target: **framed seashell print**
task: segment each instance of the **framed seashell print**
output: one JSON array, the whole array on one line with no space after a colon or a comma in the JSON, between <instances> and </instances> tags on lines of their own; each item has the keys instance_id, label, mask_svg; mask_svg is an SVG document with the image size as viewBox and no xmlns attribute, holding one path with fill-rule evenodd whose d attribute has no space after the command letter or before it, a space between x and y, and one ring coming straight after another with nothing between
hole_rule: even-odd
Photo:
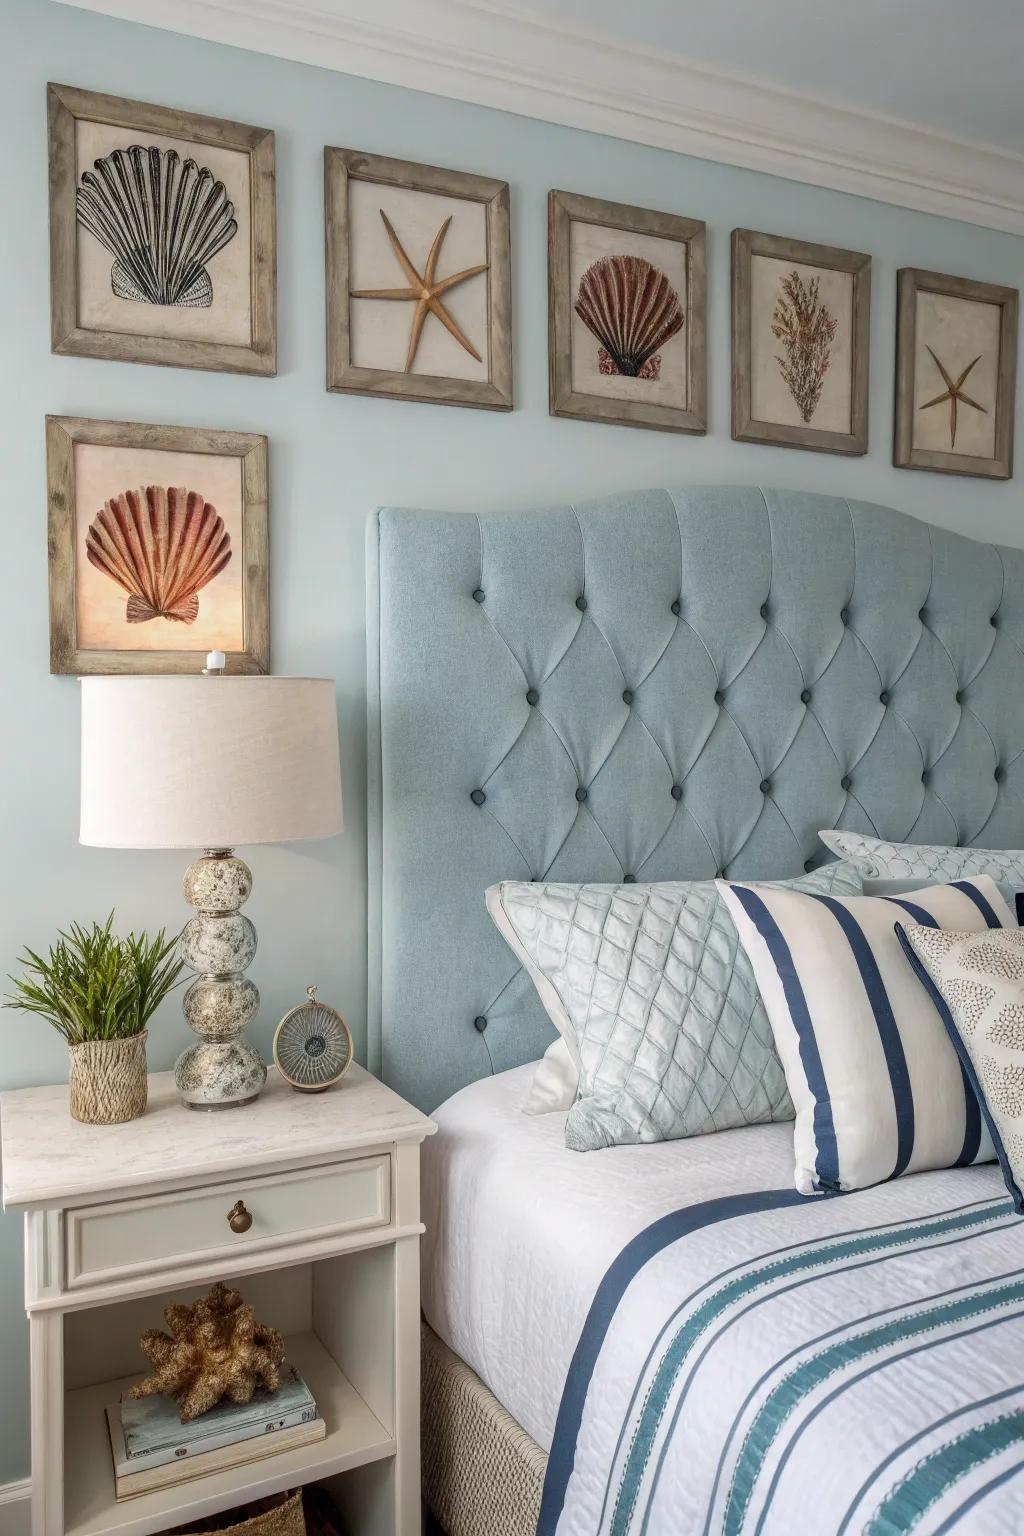
<instances>
[{"instance_id":1,"label":"framed seashell print","mask_svg":"<svg viewBox=\"0 0 1024 1536\"><path fill-rule=\"evenodd\" d=\"M51 83L48 87L52 350L57 353L202 369L271 375L276 372L276 321L275 147L273 131Z\"/></svg>"},{"instance_id":2,"label":"framed seashell print","mask_svg":"<svg viewBox=\"0 0 1024 1536\"><path fill-rule=\"evenodd\" d=\"M552 190L549 194L549 410L552 415L695 434L706 432L706 228L702 221Z\"/></svg>"},{"instance_id":3,"label":"framed seashell print","mask_svg":"<svg viewBox=\"0 0 1024 1536\"><path fill-rule=\"evenodd\" d=\"M498 410L513 409L509 203L508 184L490 178L328 146L324 151L326 251L327 390Z\"/></svg>"},{"instance_id":4,"label":"framed seashell print","mask_svg":"<svg viewBox=\"0 0 1024 1536\"><path fill-rule=\"evenodd\" d=\"M229 673L269 672L267 440L252 434L49 416L46 421L48 500L50 671L56 674L193 674L201 671L209 650L224 651Z\"/></svg>"},{"instance_id":5,"label":"framed seashell print","mask_svg":"<svg viewBox=\"0 0 1024 1536\"><path fill-rule=\"evenodd\" d=\"M740 229L732 232L732 439L850 455L866 454L868 446L868 371L871 256L862 253Z\"/></svg>"},{"instance_id":6,"label":"framed seashell print","mask_svg":"<svg viewBox=\"0 0 1024 1536\"><path fill-rule=\"evenodd\" d=\"M896 467L997 479L1012 478L1018 313L1018 290L909 267L898 272L896 398L893 462Z\"/></svg>"}]
</instances>

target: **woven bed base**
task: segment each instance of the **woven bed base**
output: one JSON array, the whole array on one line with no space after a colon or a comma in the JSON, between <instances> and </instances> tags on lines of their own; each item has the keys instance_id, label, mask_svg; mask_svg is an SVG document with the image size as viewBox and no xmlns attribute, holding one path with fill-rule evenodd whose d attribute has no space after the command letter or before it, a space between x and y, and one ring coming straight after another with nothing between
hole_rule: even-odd
<instances>
[{"instance_id":1,"label":"woven bed base","mask_svg":"<svg viewBox=\"0 0 1024 1536\"><path fill-rule=\"evenodd\" d=\"M447 1536L535 1536L548 1456L504 1409L475 1373L423 1323L422 1330L422 1471L424 1500Z\"/></svg>"}]
</instances>

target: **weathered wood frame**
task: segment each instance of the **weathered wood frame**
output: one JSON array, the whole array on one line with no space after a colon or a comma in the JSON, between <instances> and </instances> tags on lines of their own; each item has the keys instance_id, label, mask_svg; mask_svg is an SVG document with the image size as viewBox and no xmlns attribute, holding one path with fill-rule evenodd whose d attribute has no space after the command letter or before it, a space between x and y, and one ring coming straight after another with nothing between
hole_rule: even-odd
<instances>
[{"instance_id":1,"label":"weathered wood frame","mask_svg":"<svg viewBox=\"0 0 1024 1536\"><path fill-rule=\"evenodd\" d=\"M848 455L864 455L868 450L869 396L870 299L871 258L868 254L741 229L732 231L732 436L733 440ZM751 415L751 264L756 256L849 273L853 276L851 356L851 429L849 433L763 421Z\"/></svg>"},{"instance_id":2,"label":"weathered wood frame","mask_svg":"<svg viewBox=\"0 0 1024 1536\"><path fill-rule=\"evenodd\" d=\"M47 86L49 135L50 274L51 278L51 349L56 353L149 364L262 375L276 374L276 264L275 141L273 131L52 83ZM251 337L249 346L84 328L78 324L78 285L76 199L78 176L75 123L79 118L141 133L152 133L247 154L249 160Z\"/></svg>"},{"instance_id":3,"label":"weathered wood frame","mask_svg":"<svg viewBox=\"0 0 1024 1536\"><path fill-rule=\"evenodd\" d=\"M121 674L195 674L202 668L205 657L195 650L168 651L92 650L79 647L77 633L75 480L74 449L77 444L239 457L242 462L242 549L234 553L242 565L243 649L226 653L228 673L267 673L270 669L269 612L268 451L265 436L204 429L47 416L46 420L50 645L51 674L92 675Z\"/></svg>"},{"instance_id":4,"label":"weathered wood frame","mask_svg":"<svg viewBox=\"0 0 1024 1536\"><path fill-rule=\"evenodd\" d=\"M1019 295L1016 289L913 268L903 268L897 275L897 345L896 349L893 466L974 477L1012 479ZM994 454L991 458L913 447L917 293L922 290L999 306L1001 310L995 412Z\"/></svg>"},{"instance_id":5,"label":"weathered wood frame","mask_svg":"<svg viewBox=\"0 0 1024 1536\"><path fill-rule=\"evenodd\" d=\"M472 174L329 146L324 149L326 270L327 390L504 411L513 409L512 321L509 192L507 183ZM487 251L488 381L470 380L353 365L351 353L348 180L352 179L483 203L485 210Z\"/></svg>"},{"instance_id":6,"label":"weathered wood frame","mask_svg":"<svg viewBox=\"0 0 1024 1536\"><path fill-rule=\"evenodd\" d=\"M702 221L552 189L548 201L549 381L549 414L626 426L703 435L707 429L706 299L706 226ZM678 241L687 247L684 339L686 347L687 406L683 407L614 398L572 389L572 339L571 228L573 221Z\"/></svg>"}]
</instances>

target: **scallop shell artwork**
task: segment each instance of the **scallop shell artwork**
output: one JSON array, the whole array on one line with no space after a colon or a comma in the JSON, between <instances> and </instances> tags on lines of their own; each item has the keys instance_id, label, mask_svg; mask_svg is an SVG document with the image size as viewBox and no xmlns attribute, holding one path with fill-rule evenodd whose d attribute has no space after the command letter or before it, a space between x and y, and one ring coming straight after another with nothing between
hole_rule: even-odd
<instances>
[{"instance_id":1,"label":"scallop shell artwork","mask_svg":"<svg viewBox=\"0 0 1024 1536\"><path fill-rule=\"evenodd\" d=\"M582 276L574 308L577 315L599 343L598 364L601 373L651 380L659 379L661 360L658 350L682 329L685 319L676 293L666 275L644 258L627 255L609 255L593 263Z\"/></svg>"},{"instance_id":2,"label":"scallop shell artwork","mask_svg":"<svg viewBox=\"0 0 1024 1536\"><path fill-rule=\"evenodd\" d=\"M118 298L152 305L197 308L210 307L214 292L206 264L233 239L238 227L224 183L190 157L183 160L176 150L134 145L95 160L93 170L84 172L77 193L77 219L115 258L111 271L111 289Z\"/></svg>"},{"instance_id":3,"label":"scallop shell artwork","mask_svg":"<svg viewBox=\"0 0 1024 1536\"><path fill-rule=\"evenodd\" d=\"M221 516L201 493L183 488L152 486L125 491L107 501L90 524L86 537L86 551L89 562L127 592L126 620L130 624L161 618L192 624L199 613L199 591L224 569L231 558L231 541Z\"/></svg>"}]
</instances>

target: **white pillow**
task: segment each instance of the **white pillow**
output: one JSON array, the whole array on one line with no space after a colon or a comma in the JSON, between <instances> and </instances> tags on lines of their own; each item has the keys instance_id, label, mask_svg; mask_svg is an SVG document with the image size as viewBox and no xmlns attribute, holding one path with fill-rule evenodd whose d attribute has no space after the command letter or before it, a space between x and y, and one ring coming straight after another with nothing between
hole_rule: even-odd
<instances>
[{"instance_id":1,"label":"white pillow","mask_svg":"<svg viewBox=\"0 0 1024 1536\"><path fill-rule=\"evenodd\" d=\"M861 1188L910 1172L991 1160L995 1153L978 1104L937 1011L904 956L895 928L907 916L924 925L970 931L1017 926L993 879L981 877L894 897L819 897L762 885L719 883L759 984L796 1111L794 1142L796 1187L803 1193Z\"/></svg>"},{"instance_id":2,"label":"white pillow","mask_svg":"<svg viewBox=\"0 0 1024 1536\"><path fill-rule=\"evenodd\" d=\"M950 881L969 876L986 875L1011 886L1024 885L1024 850L1005 850L955 846L900 843L887 841L858 832L826 829L817 834L828 849L843 859L853 860L865 876L875 879L892 878L903 880L921 878L932 881Z\"/></svg>"},{"instance_id":3,"label":"white pillow","mask_svg":"<svg viewBox=\"0 0 1024 1536\"><path fill-rule=\"evenodd\" d=\"M572 1107L577 1095L579 1079L579 1070L564 1039L559 1036L547 1049L535 1068L528 1095L522 1107L523 1114L540 1115L559 1111L566 1112Z\"/></svg>"}]
</instances>

